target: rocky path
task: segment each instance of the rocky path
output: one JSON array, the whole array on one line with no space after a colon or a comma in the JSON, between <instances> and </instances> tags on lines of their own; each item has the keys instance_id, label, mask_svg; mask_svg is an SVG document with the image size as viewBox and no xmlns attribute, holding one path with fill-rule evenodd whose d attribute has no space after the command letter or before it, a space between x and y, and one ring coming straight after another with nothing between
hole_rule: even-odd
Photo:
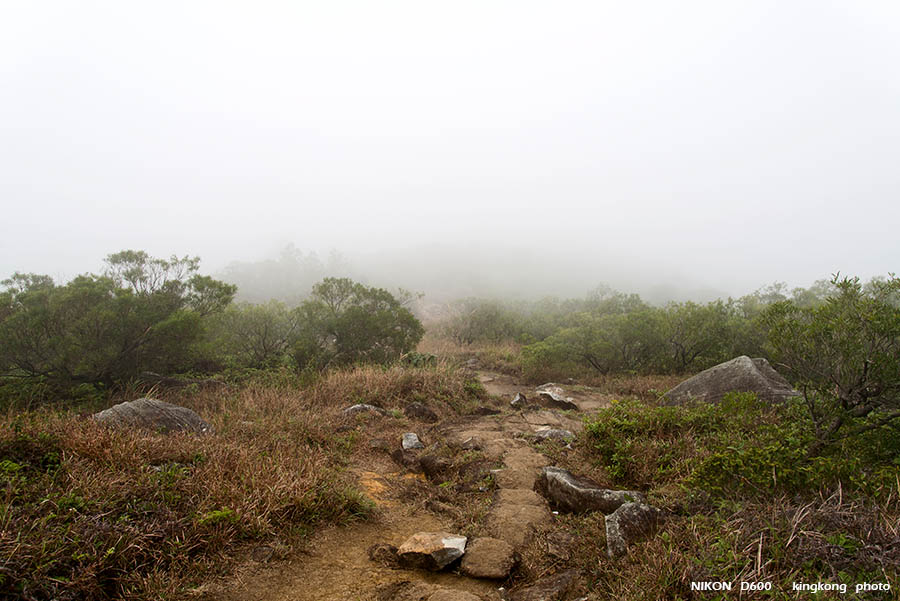
<instances>
[{"instance_id":1,"label":"rocky path","mask_svg":"<svg viewBox=\"0 0 900 601\"><path fill-rule=\"evenodd\" d=\"M377 544L398 547L417 532L453 532L452 518L425 510L419 503L390 494L413 478L422 478L421 474L402 469L385 454L370 464L356 468L359 485L379 507L374 520L341 528L331 528L315 536L307 547L312 551L285 562L247 567L235 580L208 592L204 597L224 601L322 601L326 600L429 601L494 601L508 598L497 580L469 577L453 571L434 572L403 568L370 558L370 550ZM491 471L495 487L479 537L470 538L461 572L477 575L505 569L513 550L521 550L536 529L553 522L553 515L545 499L534 491L536 479L550 460L531 445L535 437L552 433L575 433L582 427L581 413L533 406L517 411L507 410L495 415L468 416L437 424L429 432L429 439L452 449L465 449L482 454L486 461L503 467ZM532 390L499 373L477 372L477 376L489 392L507 404L517 392ZM581 389L572 395L579 408L590 410L603 406L607 400L597 392ZM511 599L531 599L514 593ZM468 549L481 549L477 554Z\"/></svg>"}]
</instances>

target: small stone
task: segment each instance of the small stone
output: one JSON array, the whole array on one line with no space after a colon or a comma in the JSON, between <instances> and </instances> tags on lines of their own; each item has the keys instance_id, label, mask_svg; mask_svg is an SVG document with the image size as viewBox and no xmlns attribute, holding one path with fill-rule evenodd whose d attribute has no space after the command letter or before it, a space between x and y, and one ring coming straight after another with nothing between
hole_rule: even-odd
<instances>
[{"instance_id":1,"label":"small stone","mask_svg":"<svg viewBox=\"0 0 900 601\"><path fill-rule=\"evenodd\" d=\"M526 408L528 403L526 396L521 393L517 393L513 400L510 402L510 406L516 409Z\"/></svg>"},{"instance_id":2,"label":"small stone","mask_svg":"<svg viewBox=\"0 0 900 601\"><path fill-rule=\"evenodd\" d=\"M516 562L515 552L512 546L502 540L488 537L483 537L475 539L468 545L459 570L465 575L476 578L499 579L506 579Z\"/></svg>"},{"instance_id":3,"label":"small stone","mask_svg":"<svg viewBox=\"0 0 900 601\"><path fill-rule=\"evenodd\" d=\"M425 448L424 444L420 440L416 433L409 432L402 435L402 447L404 450L419 449Z\"/></svg>"}]
</instances>

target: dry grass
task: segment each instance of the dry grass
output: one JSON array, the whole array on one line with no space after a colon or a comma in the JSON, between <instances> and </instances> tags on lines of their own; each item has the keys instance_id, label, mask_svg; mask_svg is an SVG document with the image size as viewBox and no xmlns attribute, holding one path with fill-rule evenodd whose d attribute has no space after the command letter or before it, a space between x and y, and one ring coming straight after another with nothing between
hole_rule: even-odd
<instances>
[{"instance_id":1,"label":"dry grass","mask_svg":"<svg viewBox=\"0 0 900 601\"><path fill-rule=\"evenodd\" d=\"M253 384L228 389L172 392L156 396L196 410L215 427L215 434L203 436L109 429L79 415L45 411L5 416L0 432L0 596L40 600L176 597L226 568L230 559L255 546L266 543L281 548L300 541L314 526L365 517L372 504L354 489L346 471L359 433L340 411L351 403L364 402L399 410L407 402L428 398L436 411L449 413L476 404L479 393L451 370L364 367L328 373L306 388Z\"/></svg>"},{"instance_id":2,"label":"dry grass","mask_svg":"<svg viewBox=\"0 0 900 601\"><path fill-rule=\"evenodd\" d=\"M453 365L459 365L470 359L477 359L481 368L506 374L518 376L521 372L520 358L522 345L514 342L462 344L433 330L428 330L416 349L422 353L434 354L447 363Z\"/></svg>"}]
</instances>

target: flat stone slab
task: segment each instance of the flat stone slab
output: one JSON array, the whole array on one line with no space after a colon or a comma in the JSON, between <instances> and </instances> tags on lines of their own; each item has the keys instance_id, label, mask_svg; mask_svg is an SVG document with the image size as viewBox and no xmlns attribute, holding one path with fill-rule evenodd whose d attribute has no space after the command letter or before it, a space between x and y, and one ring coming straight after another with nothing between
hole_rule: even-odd
<instances>
[{"instance_id":1,"label":"flat stone slab","mask_svg":"<svg viewBox=\"0 0 900 601\"><path fill-rule=\"evenodd\" d=\"M495 496L495 504L532 505L543 507L547 507L547 501L540 495L533 490L524 488L520 489L498 489Z\"/></svg>"},{"instance_id":2,"label":"flat stone slab","mask_svg":"<svg viewBox=\"0 0 900 601\"><path fill-rule=\"evenodd\" d=\"M606 489L587 479L576 477L566 470L558 467L544 467L534 486L536 491L540 492L555 507L563 511L581 513L592 511L599 511L605 514L612 513L625 503L645 500L643 495L636 491L623 491Z\"/></svg>"},{"instance_id":3,"label":"flat stone slab","mask_svg":"<svg viewBox=\"0 0 900 601\"><path fill-rule=\"evenodd\" d=\"M113 426L142 428L165 432L211 433L213 428L192 410L152 398L142 398L134 401L119 403L107 409L94 414L92 418L101 423Z\"/></svg>"},{"instance_id":4,"label":"flat stone slab","mask_svg":"<svg viewBox=\"0 0 900 601\"><path fill-rule=\"evenodd\" d=\"M516 555L513 547L503 540L487 537L473 539L468 545L459 570L465 575L476 578L497 579L506 579L516 562Z\"/></svg>"},{"instance_id":5,"label":"flat stone slab","mask_svg":"<svg viewBox=\"0 0 900 601\"><path fill-rule=\"evenodd\" d=\"M550 523L553 518L547 506L504 504L495 505L488 515L486 521L487 530L492 533L494 537L503 540L515 548L520 548L529 540L535 528Z\"/></svg>"}]
</instances>

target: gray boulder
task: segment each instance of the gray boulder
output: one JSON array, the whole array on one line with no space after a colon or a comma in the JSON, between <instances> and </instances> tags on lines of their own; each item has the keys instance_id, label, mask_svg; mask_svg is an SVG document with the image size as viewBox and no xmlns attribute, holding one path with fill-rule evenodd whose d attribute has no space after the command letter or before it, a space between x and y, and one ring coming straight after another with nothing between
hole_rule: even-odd
<instances>
[{"instance_id":1,"label":"gray boulder","mask_svg":"<svg viewBox=\"0 0 900 601\"><path fill-rule=\"evenodd\" d=\"M465 553L467 538L463 536L442 532L419 532L407 539L398 549L397 553L400 564L406 567L418 568L433 571L439 571L461 557Z\"/></svg>"},{"instance_id":2,"label":"gray boulder","mask_svg":"<svg viewBox=\"0 0 900 601\"><path fill-rule=\"evenodd\" d=\"M537 388L535 392L541 405L545 407L566 410L578 410L578 406L576 405L571 397L566 397L563 389L558 385L551 383L547 383Z\"/></svg>"},{"instance_id":3,"label":"gray boulder","mask_svg":"<svg viewBox=\"0 0 900 601\"><path fill-rule=\"evenodd\" d=\"M644 497L641 493L634 491L622 491L605 489L590 480L576 477L566 470L561 468L548 466L543 468L534 486L535 490L549 500L552 505L563 511L578 513L593 511L599 511L605 514L609 514L617 510L622 504L637 501L644 501Z\"/></svg>"},{"instance_id":4,"label":"gray boulder","mask_svg":"<svg viewBox=\"0 0 900 601\"><path fill-rule=\"evenodd\" d=\"M192 410L155 399L147 398L142 398L134 401L120 403L93 415L93 419L99 422L113 426L124 426L142 428L165 432L178 432L211 433L213 428Z\"/></svg>"},{"instance_id":5,"label":"gray boulder","mask_svg":"<svg viewBox=\"0 0 900 601\"><path fill-rule=\"evenodd\" d=\"M781 402L792 396L800 396L799 392L793 389L786 379L776 372L765 358L752 359L746 356L741 356L734 359L705 370L674 387L664 395L669 404L678 404L691 401L697 401L707 403L719 403L726 393L734 391L741 392L755 392L762 401Z\"/></svg>"},{"instance_id":6,"label":"gray boulder","mask_svg":"<svg viewBox=\"0 0 900 601\"><path fill-rule=\"evenodd\" d=\"M655 534L661 520L661 513L658 509L643 503L625 503L610 515L606 516L605 522L607 543L607 552L610 558L618 558L627 554L627 548L632 544Z\"/></svg>"}]
</instances>

